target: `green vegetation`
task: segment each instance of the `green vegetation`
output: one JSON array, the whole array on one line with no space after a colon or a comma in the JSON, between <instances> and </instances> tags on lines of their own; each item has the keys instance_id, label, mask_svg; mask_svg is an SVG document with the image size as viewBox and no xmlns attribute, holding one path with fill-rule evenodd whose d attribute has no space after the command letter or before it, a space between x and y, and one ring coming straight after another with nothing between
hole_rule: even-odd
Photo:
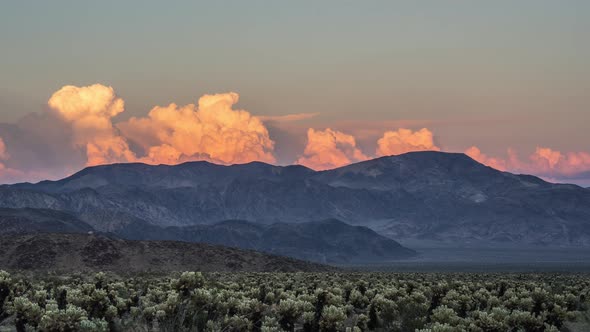
<instances>
[{"instance_id":1,"label":"green vegetation","mask_svg":"<svg viewBox=\"0 0 590 332\"><path fill-rule=\"evenodd\" d=\"M590 275L520 274L352 273L208 273L188 272L166 276L145 276L121 277L100 273L92 276L82 275L25 277L0 271L0 325L22 331L38 330L47 331L321 331L421 331L443 332L464 331L560 331L566 323L587 312Z\"/></svg>"}]
</instances>

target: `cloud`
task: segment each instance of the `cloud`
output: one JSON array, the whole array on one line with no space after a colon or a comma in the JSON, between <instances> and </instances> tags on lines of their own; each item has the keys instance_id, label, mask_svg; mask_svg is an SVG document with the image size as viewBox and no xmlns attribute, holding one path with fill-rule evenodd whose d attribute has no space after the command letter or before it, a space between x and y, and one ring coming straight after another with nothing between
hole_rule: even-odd
<instances>
[{"instance_id":1,"label":"cloud","mask_svg":"<svg viewBox=\"0 0 590 332\"><path fill-rule=\"evenodd\" d=\"M231 107L239 101L239 94L231 92L222 94L205 95L200 98L197 106L193 104L182 106L173 104L163 107L154 107L149 113L147 117L138 118L134 117L117 125L125 137L141 147L144 151L144 156L139 158L140 161L154 164L163 163L171 164L191 160L208 160L226 164L243 163L254 161L275 162L275 158L273 154L274 143L270 138L268 131L261 120L244 110L235 110Z\"/></svg>"},{"instance_id":2,"label":"cloud","mask_svg":"<svg viewBox=\"0 0 590 332\"><path fill-rule=\"evenodd\" d=\"M2 138L0 165L0 182L35 181L45 179L56 179L68 176L86 166L119 162L137 162L174 164L194 160L205 160L222 164L241 163L253 161L275 162L274 145L264 124L260 119L243 110L235 110L231 107L238 102L239 96L235 93L205 95L199 99L198 105L154 107L146 117L133 118L118 124L114 124L114 118L124 112L124 100L117 96L113 88L99 84L83 87L63 86L48 99L48 109L40 113L31 113L12 124L0 123Z\"/></svg>"},{"instance_id":3,"label":"cloud","mask_svg":"<svg viewBox=\"0 0 590 332\"><path fill-rule=\"evenodd\" d=\"M308 141L303 154L297 161L297 163L317 170L322 170L334 168L368 159L356 146L356 141L353 136L328 128L322 131L309 128L307 134Z\"/></svg>"},{"instance_id":4,"label":"cloud","mask_svg":"<svg viewBox=\"0 0 590 332\"><path fill-rule=\"evenodd\" d=\"M287 115L273 116L257 116L265 125L269 132L270 136L275 143L274 154L278 164L291 164L295 156L299 156L304 149L306 144L306 133L309 126L309 120L317 117L320 113L296 113Z\"/></svg>"},{"instance_id":5,"label":"cloud","mask_svg":"<svg viewBox=\"0 0 590 332\"><path fill-rule=\"evenodd\" d=\"M383 135L377 142L378 146L376 152L377 156L399 155L407 152L418 151L440 151L440 148L434 144L433 133L426 128L414 132L411 130L402 128L395 131L386 131Z\"/></svg>"},{"instance_id":6,"label":"cloud","mask_svg":"<svg viewBox=\"0 0 590 332\"><path fill-rule=\"evenodd\" d=\"M535 167L541 170L547 171L555 168L558 164L562 158L561 152L553 150L549 148L543 148L537 147L535 153L531 155L531 160L534 164Z\"/></svg>"},{"instance_id":7,"label":"cloud","mask_svg":"<svg viewBox=\"0 0 590 332\"><path fill-rule=\"evenodd\" d=\"M73 140L72 144L85 150L87 157L86 165L96 165L119 162L130 162L136 159L134 154L130 149L125 139L118 134L112 123L112 118L124 111L124 103L122 99L117 97L112 87L108 87L100 84L95 84L87 87L65 86L53 94L47 104L67 123L71 125L73 132Z\"/></svg>"},{"instance_id":8,"label":"cloud","mask_svg":"<svg viewBox=\"0 0 590 332\"><path fill-rule=\"evenodd\" d=\"M473 146L465 151L465 154L478 162L496 169L503 171L505 171L507 162L504 160L497 158L490 157L483 153L482 153L480 149L475 146Z\"/></svg>"},{"instance_id":9,"label":"cloud","mask_svg":"<svg viewBox=\"0 0 590 332\"><path fill-rule=\"evenodd\" d=\"M79 170L85 166L119 162L143 162L153 164L175 164L187 161L204 160L222 164L244 163L254 161L291 163L295 158L297 163L319 170L329 169L368 159L361 149L375 151L376 156L395 155L411 151L442 150L435 143L433 132L426 128L414 131L402 127L431 127L427 122L355 121L334 129L317 130L309 129L306 120L316 117L317 113L300 113L277 116L256 116L247 111L234 108L240 97L234 92L201 96L197 104L156 106L146 116L133 118L116 124L115 118L125 111L124 102L111 87L99 84L88 86L64 86L54 93L48 101L48 109L42 112L28 114L15 123L0 123L0 183L62 178ZM489 156L474 145L464 152L479 162L501 170L538 175L546 179L561 179L567 182L590 179L590 152L564 152L540 146L531 154L523 158L514 150L508 149L505 156Z\"/></svg>"},{"instance_id":10,"label":"cloud","mask_svg":"<svg viewBox=\"0 0 590 332\"><path fill-rule=\"evenodd\" d=\"M6 171L6 167L3 162L4 160L8 159L8 155L6 151L6 147L3 139L0 136L0 179L5 176Z\"/></svg>"},{"instance_id":11,"label":"cloud","mask_svg":"<svg viewBox=\"0 0 590 332\"><path fill-rule=\"evenodd\" d=\"M529 158L531 162L529 166L529 170L539 173L566 175L569 176L579 173L590 171L590 153L586 152L571 152L563 153L559 151L544 147L538 147L535 152Z\"/></svg>"},{"instance_id":12,"label":"cloud","mask_svg":"<svg viewBox=\"0 0 590 332\"><path fill-rule=\"evenodd\" d=\"M6 146L1 136L0 138L0 160L3 160L8 159L8 155L6 151Z\"/></svg>"},{"instance_id":13,"label":"cloud","mask_svg":"<svg viewBox=\"0 0 590 332\"><path fill-rule=\"evenodd\" d=\"M534 174L549 179L576 179L576 175L590 172L590 153L586 152L569 152L565 153L546 147L537 147L535 151L525 159L521 159L516 151L512 149L507 149L507 158L490 157L480 151L477 147L473 146L464 152L475 160L491 167L501 170L505 170L518 173Z\"/></svg>"}]
</instances>

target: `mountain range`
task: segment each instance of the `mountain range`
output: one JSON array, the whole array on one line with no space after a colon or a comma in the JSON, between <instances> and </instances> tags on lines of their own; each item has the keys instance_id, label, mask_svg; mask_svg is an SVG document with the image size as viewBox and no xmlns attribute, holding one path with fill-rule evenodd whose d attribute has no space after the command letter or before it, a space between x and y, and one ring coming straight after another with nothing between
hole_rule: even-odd
<instances>
[{"instance_id":1,"label":"mountain range","mask_svg":"<svg viewBox=\"0 0 590 332\"><path fill-rule=\"evenodd\" d=\"M0 186L0 208L52 210L75 218L99 232L108 232L135 239L149 238L200 241L207 239L213 243L220 243L287 254L294 249L287 246L276 252L272 234L285 234L279 238L313 244L319 241L329 247L329 234L315 238L300 237L299 230L315 223L329 221L364 227L361 233L373 230L375 236L385 237L402 243L477 244L495 246L530 245L575 246L590 246L590 190L574 185L549 183L537 177L502 172L483 165L463 154L435 152L414 152L401 155L383 157L325 171L314 171L302 166L275 166L258 162L238 165L225 166L204 162L192 162L174 166L135 164L119 164L89 167L63 180ZM358 249L366 244L359 243L357 250L359 259L367 255ZM313 256L313 247L308 247Z\"/></svg>"},{"instance_id":2,"label":"mountain range","mask_svg":"<svg viewBox=\"0 0 590 332\"><path fill-rule=\"evenodd\" d=\"M416 255L415 251L404 247L395 241L380 235L366 227L349 225L337 220L326 220L295 224L277 223L268 225L239 220L231 220L205 225L160 227L137 220L126 224L115 232L100 232L71 214L55 210L26 208L18 209L0 208L0 235L46 234L51 233L103 234L115 238L134 240L164 240L205 243L229 247L253 250L310 261L332 264L355 264L387 261L406 258Z\"/></svg>"},{"instance_id":3,"label":"mountain range","mask_svg":"<svg viewBox=\"0 0 590 332\"><path fill-rule=\"evenodd\" d=\"M96 234L72 234L41 233L5 236L0 236L0 269L46 272L50 271L57 272L76 273L94 271L110 271L120 273L151 272L160 273L174 271L232 272L239 271L266 272L324 272L337 270L332 267L274 255L265 254L258 252L205 244L170 241L136 241L124 240Z\"/></svg>"},{"instance_id":4,"label":"mountain range","mask_svg":"<svg viewBox=\"0 0 590 332\"><path fill-rule=\"evenodd\" d=\"M316 262L334 264L358 264L396 260L410 257L417 255L415 251L402 246L394 240L379 235L369 228L360 226L351 226L335 219L300 223L275 223L268 225L238 220L230 220L208 225L202 225L178 227L173 226L164 228L145 224L131 224L120 230L116 234L121 237L128 239L143 240L176 240L215 244L238 248L254 250Z\"/></svg>"}]
</instances>

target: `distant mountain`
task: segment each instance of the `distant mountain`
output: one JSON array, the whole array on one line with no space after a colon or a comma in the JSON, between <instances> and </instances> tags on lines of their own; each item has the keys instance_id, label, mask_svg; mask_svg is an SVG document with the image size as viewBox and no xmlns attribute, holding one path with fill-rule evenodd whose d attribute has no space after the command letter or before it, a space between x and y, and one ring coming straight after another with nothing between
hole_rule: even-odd
<instances>
[{"instance_id":1,"label":"distant mountain","mask_svg":"<svg viewBox=\"0 0 590 332\"><path fill-rule=\"evenodd\" d=\"M327 171L317 172L301 166L280 167L257 162L242 165L222 166L204 162L195 162L174 166L151 166L140 164L121 164L92 167L60 181L0 186L0 207L54 209L74 215L99 231L116 232L136 224L171 227L206 225L226 220L245 220L258 223L300 223L315 220L337 219L349 224L366 226L403 243L428 242L501 246L532 244L563 246L590 246L590 191L574 185L551 184L533 176L501 172L478 163L464 154L433 152L415 152L402 155L379 158Z\"/></svg>"},{"instance_id":2,"label":"distant mountain","mask_svg":"<svg viewBox=\"0 0 590 332\"><path fill-rule=\"evenodd\" d=\"M52 232L63 233L86 233L90 231L94 231L94 229L74 216L60 211L45 209L33 209L29 208L15 209L0 208L0 235L30 233L48 233Z\"/></svg>"},{"instance_id":3,"label":"distant mountain","mask_svg":"<svg viewBox=\"0 0 590 332\"><path fill-rule=\"evenodd\" d=\"M384 237L365 227L359 226L351 226L340 221L332 219L328 220L295 224L276 223L269 225L257 224L244 221L226 221L210 225L204 225L162 228L141 223L129 224L115 234L130 239L171 240L178 240L216 244L245 249L250 249L274 254L323 263L338 264L381 262L414 256L417 253L402 246L394 240Z\"/></svg>"},{"instance_id":4,"label":"distant mountain","mask_svg":"<svg viewBox=\"0 0 590 332\"><path fill-rule=\"evenodd\" d=\"M69 272L100 271L111 271L123 273L142 272L197 271L220 271L294 272L334 271L334 268L323 265L251 251L247 251L212 245L167 241L135 241L115 239L97 235L75 234L34 234L32 235L8 236L0 237L0 269Z\"/></svg>"},{"instance_id":5,"label":"distant mountain","mask_svg":"<svg viewBox=\"0 0 590 332\"><path fill-rule=\"evenodd\" d=\"M159 227L140 220L133 220L113 232L109 232L111 236L134 240L166 240L205 243L258 251L305 260L333 264L345 264L367 262L382 262L414 256L415 252L402 246L394 240L382 236L363 226L352 226L336 220L328 220L295 224L285 224L279 223L270 225L260 224L244 221L225 221L210 225L201 225L178 227ZM25 208L21 209L0 209L0 235L48 233L100 233L84 222L69 214L54 210Z\"/></svg>"}]
</instances>

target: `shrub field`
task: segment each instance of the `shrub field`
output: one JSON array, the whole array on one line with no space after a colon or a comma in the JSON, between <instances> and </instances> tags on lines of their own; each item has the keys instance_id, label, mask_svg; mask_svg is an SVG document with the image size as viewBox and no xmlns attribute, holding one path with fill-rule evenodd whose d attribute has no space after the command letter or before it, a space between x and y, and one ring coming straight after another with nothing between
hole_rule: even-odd
<instances>
[{"instance_id":1,"label":"shrub field","mask_svg":"<svg viewBox=\"0 0 590 332\"><path fill-rule=\"evenodd\" d=\"M344 331L434 331L438 332L465 331L565 331L565 323L586 316L590 286L590 276L569 274L558 275L550 274L355 273L208 273L188 272L164 276L149 275L122 277L109 274L54 276L28 276L0 271L0 329L23 331Z\"/></svg>"}]
</instances>

